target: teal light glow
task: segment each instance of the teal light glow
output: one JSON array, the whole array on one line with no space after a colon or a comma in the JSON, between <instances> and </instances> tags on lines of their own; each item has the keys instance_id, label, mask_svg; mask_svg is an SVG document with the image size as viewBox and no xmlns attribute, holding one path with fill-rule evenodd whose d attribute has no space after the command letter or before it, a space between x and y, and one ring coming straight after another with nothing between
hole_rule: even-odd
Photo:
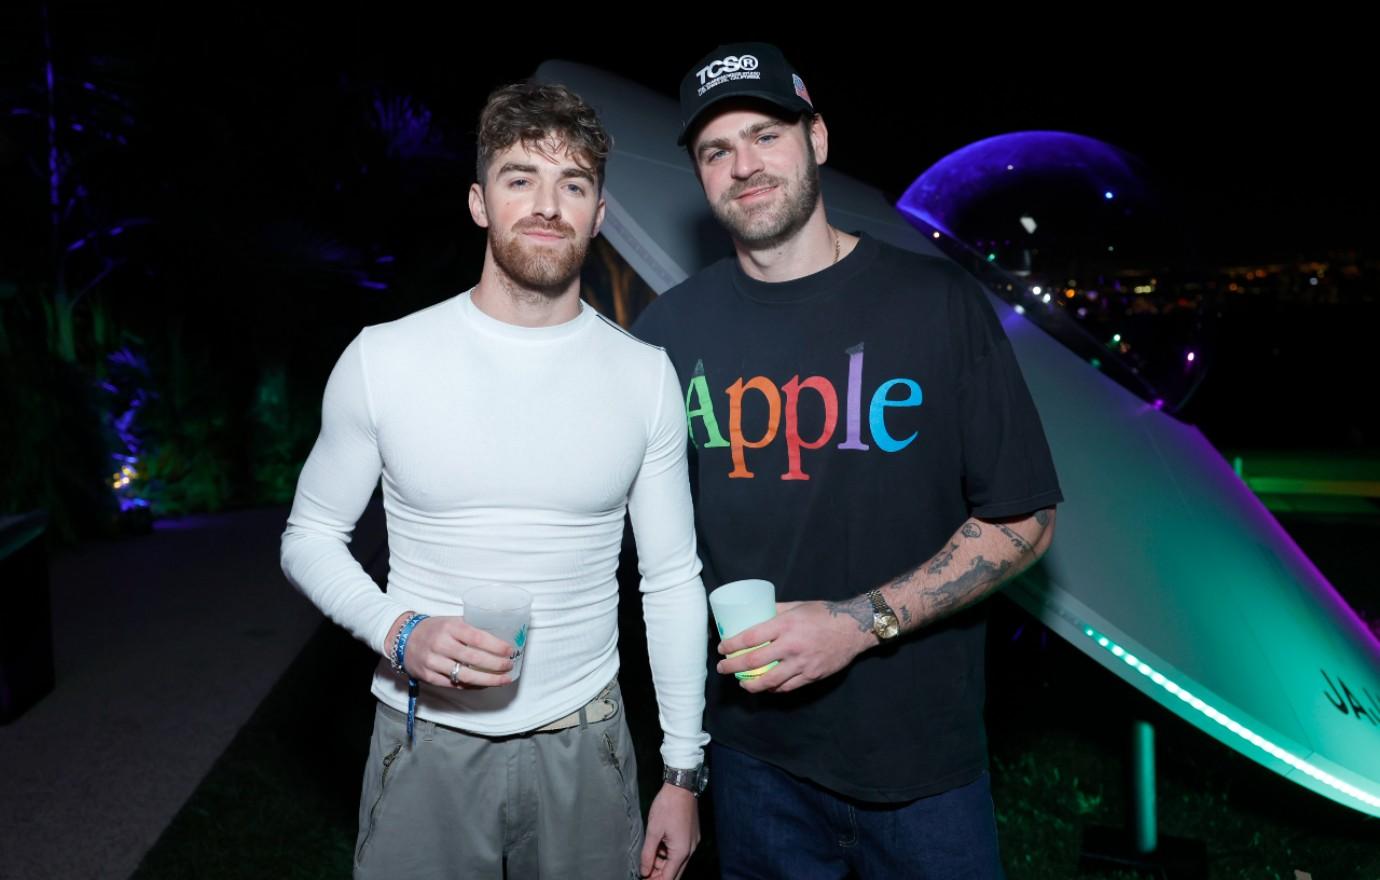
<instances>
[{"instance_id":1,"label":"teal light glow","mask_svg":"<svg viewBox=\"0 0 1380 880\"><path fill-rule=\"evenodd\" d=\"M1082 631L1099 645L1150 679L1157 685L1220 725L1268 754L1324 784L1372 807L1380 807L1380 798L1342 780L1290 752L1241 724L1160 673L1093 628L1083 625Z\"/></svg>"}]
</instances>

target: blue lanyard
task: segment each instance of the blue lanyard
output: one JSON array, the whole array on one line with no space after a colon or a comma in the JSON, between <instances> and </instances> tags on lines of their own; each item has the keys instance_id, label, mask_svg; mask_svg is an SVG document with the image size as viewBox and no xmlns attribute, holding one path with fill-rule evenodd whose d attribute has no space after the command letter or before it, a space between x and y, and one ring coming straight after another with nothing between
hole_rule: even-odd
<instances>
[{"instance_id":1,"label":"blue lanyard","mask_svg":"<svg viewBox=\"0 0 1380 880\"><path fill-rule=\"evenodd\" d=\"M428 619L429 615L423 614L414 614L402 627L395 641L394 656L394 667L406 673L404 662L406 646L412 632L421 621ZM414 723L417 697L419 692L419 682L408 674L408 708L406 726L409 747L413 744Z\"/></svg>"}]
</instances>

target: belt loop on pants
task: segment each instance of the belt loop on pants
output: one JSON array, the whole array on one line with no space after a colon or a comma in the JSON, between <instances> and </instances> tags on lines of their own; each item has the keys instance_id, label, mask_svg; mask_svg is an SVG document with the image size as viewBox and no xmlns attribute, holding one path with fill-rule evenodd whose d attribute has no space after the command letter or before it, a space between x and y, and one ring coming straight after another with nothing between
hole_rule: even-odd
<instances>
[{"instance_id":1,"label":"belt loop on pants","mask_svg":"<svg viewBox=\"0 0 1380 880\"><path fill-rule=\"evenodd\" d=\"M590 724L606 720L614 716L618 710L618 703L610 698L617 685L616 677L591 701L568 715L535 729L531 733L541 733L554 732L578 726L583 730Z\"/></svg>"}]
</instances>

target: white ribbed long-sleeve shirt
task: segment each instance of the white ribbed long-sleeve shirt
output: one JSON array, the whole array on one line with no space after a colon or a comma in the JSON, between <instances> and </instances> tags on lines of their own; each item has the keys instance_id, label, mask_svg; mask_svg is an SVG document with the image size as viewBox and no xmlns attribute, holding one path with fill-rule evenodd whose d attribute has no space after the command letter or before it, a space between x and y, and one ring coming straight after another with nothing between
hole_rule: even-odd
<instances>
[{"instance_id":1,"label":"white ribbed long-sleeve shirt","mask_svg":"<svg viewBox=\"0 0 1380 880\"><path fill-rule=\"evenodd\" d=\"M320 435L302 471L282 547L283 571L324 613L382 654L392 623L407 609L435 615L462 615L461 595L469 586L497 582L520 585L535 596L521 678L511 686L472 690L422 685L416 713L427 720L494 737L531 730L572 712L593 698L618 671L616 567L627 509L637 538L650 662L664 737L661 757L672 768L700 764L707 645L706 614L687 475L685 418L676 376L665 353L626 334L582 303L579 317L557 326L529 328L498 321L476 308L468 292L391 323L366 328L343 352L325 388ZM351 534L381 475L391 557L387 592L381 592L346 548ZM381 659L371 690L385 704L406 712L406 682Z\"/></svg>"}]
</instances>

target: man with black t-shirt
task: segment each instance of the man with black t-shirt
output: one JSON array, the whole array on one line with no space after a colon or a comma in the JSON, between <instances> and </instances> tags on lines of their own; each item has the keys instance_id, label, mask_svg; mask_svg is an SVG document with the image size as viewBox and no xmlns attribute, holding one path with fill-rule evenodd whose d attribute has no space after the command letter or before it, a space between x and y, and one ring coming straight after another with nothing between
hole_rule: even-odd
<instances>
[{"instance_id":1,"label":"man with black t-shirt","mask_svg":"<svg viewBox=\"0 0 1380 880\"><path fill-rule=\"evenodd\" d=\"M669 351L685 394L705 587L745 578L765 578L777 585L778 617L718 643L719 655L770 643L738 658L718 658L707 691L716 832L724 876L1001 877L983 728L985 611L979 601L1032 564L1050 545L1060 491L1039 418L1000 324L978 283L950 261L911 253L830 227L820 194L818 165L828 157L828 132L800 78L777 49L764 43L721 46L695 66L681 85L682 135L711 208L733 239L736 254L701 271L648 307L633 332ZM772 662L774 669L741 683L732 675Z\"/></svg>"}]
</instances>

